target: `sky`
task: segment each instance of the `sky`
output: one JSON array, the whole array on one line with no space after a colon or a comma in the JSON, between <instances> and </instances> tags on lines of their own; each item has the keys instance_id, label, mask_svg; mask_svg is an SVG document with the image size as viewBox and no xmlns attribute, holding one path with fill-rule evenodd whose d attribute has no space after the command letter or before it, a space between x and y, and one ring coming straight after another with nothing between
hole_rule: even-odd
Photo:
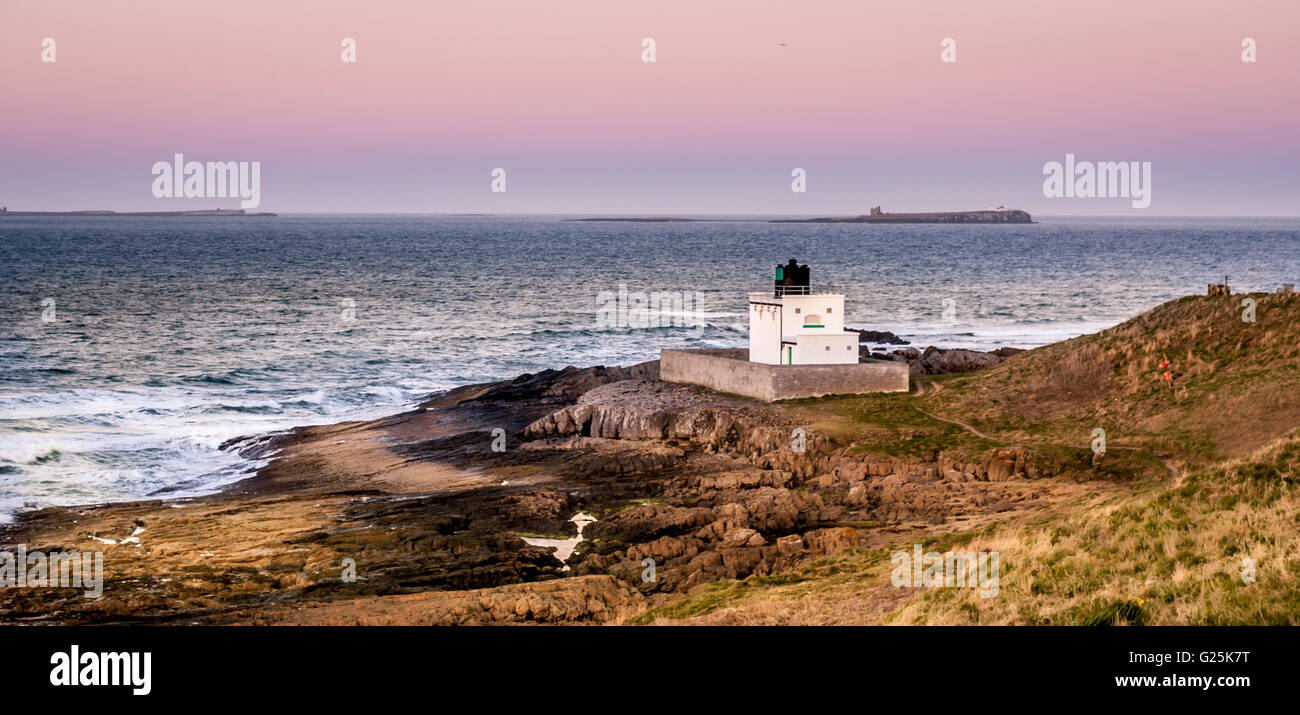
<instances>
[{"instance_id":1,"label":"sky","mask_svg":"<svg viewBox=\"0 0 1300 715\"><path fill-rule=\"evenodd\" d=\"M880 204L887 211L975 210L1001 204L1043 215L1300 215L1300 3L1293 0L940 0L875 2L868 0L281 0L277 1L8 0L0 11L0 199L11 210L171 210L238 207L232 199L154 197L152 166L181 152L188 161L260 161L261 210L279 212L701 214L856 215ZM1070 153L1079 161L1152 162L1151 206L1137 209L1126 199L1044 197L1044 165ZM344 37L356 41L356 63L342 61ZM1244 38L1255 40L1256 62L1242 62ZM44 39L55 39L55 62L42 62ZM792 191L794 169L804 169L806 191ZM505 169L505 192L491 190L496 168ZM642 61L646 38L654 39L655 62ZM955 62L942 61L947 37L955 44Z\"/></svg>"}]
</instances>

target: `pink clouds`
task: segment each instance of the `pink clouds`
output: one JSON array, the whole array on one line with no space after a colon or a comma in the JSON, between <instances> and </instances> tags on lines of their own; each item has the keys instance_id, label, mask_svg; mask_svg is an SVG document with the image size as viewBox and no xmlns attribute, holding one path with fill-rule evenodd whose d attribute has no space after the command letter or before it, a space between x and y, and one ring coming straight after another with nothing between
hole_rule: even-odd
<instances>
[{"instance_id":1,"label":"pink clouds","mask_svg":"<svg viewBox=\"0 0 1300 715\"><path fill-rule=\"evenodd\" d=\"M1150 161L1225 146L1294 159L1300 152L1294 121L1300 101L1300 51L1294 42L1300 11L1294 2L1103 2L1073 3L936 1L924 3L679 1L650 3L583 0L488 2L314 2L269 4L247 1L217 3L80 2L29 4L8 10L0 47L0 74L9 96L0 147L20 164L64 155L111 174L133 153L145 167L175 151L274 155L286 171L334 158L345 169L403 175L440 166L513 161L554 167L556 175L596 165L615 183L623 175L647 197L646 210L675 210L682 186L646 190L644 162L701 161L700 175L725 176L728 167L827 162L830 176L850 178L855 166L886 165L894 172L951 161L954 174L978 176L980 165L999 164L996 179L1031 202L1037 178L1024 169L1070 152L1127 152ZM39 41L48 36L59 41L56 65L39 63ZM1239 58L1241 37L1257 39L1260 61L1247 66ZM339 57L342 37L357 38L358 63L344 65ZM956 39L958 62L940 63L940 41ZM641 38L657 40L657 62L640 62ZM759 210L770 202L740 200L732 210ZM12 195L19 186L11 176L0 176L0 188ZM848 185L826 207L857 195ZM583 210L577 199L552 210ZM319 204L337 206L340 196L325 195ZM529 203L510 210L548 210Z\"/></svg>"}]
</instances>

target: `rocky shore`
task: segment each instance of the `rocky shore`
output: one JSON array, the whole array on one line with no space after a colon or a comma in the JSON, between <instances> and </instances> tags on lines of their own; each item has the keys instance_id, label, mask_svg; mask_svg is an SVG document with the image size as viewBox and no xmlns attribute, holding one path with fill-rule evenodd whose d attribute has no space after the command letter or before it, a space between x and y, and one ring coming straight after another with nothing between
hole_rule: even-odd
<instances>
[{"instance_id":1,"label":"rocky shore","mask_svg":"<svg viewBox=\"0 0 1300 715\"><path fill-rule=\"evenodd\" d=\"M988 352L960 349L944 349L930 346L922 350L912 347L893 351L887 354L882 352L870 352L862 348L861 358L907 362L911 375L936 375L961 372L968 372L994 366L1000 363L1008 357L1023 351L1016 348L1003 348Z\"/></svg>"},{"instance_id":2,"label":"rocky shore","mask_svg":"<svg viewBox=\"0 0 1300 715\"><path fill-rule=\"evenodd\" d=\"M1257 294L1259 322L1240 321L1236 296L1191 296L1168 302L1107 330L1025 352L976 353L906 346L880 356L910 363L913 391L763 403L658 380L658 364L553 370L439 393L401 414L234 440L227 446L265 464L248 478L210 496L41 509L0 527L0 550L103 553L103 596L87 599L81 589L0 587L0 623L428 624L1295 623L1296 475L1300 466L1300 295ZM1003 566L997 599L969 590L901 588L891 584L891 554L915 547L1000 552ZM1258 581L1243 587L1237 578L1243 553L1261 564ZM1158 381L1165 354L1178 359L1176 390ZM1107 443L1098 450L1096 425L1104 425ZM896 345L874 334L865 345Z\"/></svg>"},{"instance_id":3,"label":"rocky shore","mask_svg":"<svg viewBox=\"0 0 1300 715\"><path fill-rule=\"evenodd\" d=\"M878 542L900 532L936 534L971 528L998 515L1036 509L1053 490L1036 479L1045 473L1025 449L994 444L907 457L873 452L850 436L819 427L838 417L826 403L766 404L659 381L656 361L628 367L566 368L438 393L412 411L377 420L294 429L284 434L233 440L227 447L269 462L249 478L211 496L43 509L0 528L0 543L50 551L104 550L104 596L89 600L73 589L0 589L0 622L114 623L619 623L707 582L781 573L812 559ZM963 352L907 349L902 356L919 373L982 366ZM566 563L539 540L575 538L579 511L595 517Z\"/></svg>"},{"instance_id":4,"label":"rocky shore","mask_svg":"<svg viewBox=\"0 0 1300 715\"><path fill-rule=\"evenodd\" d=\"M889 345L909 345L908 341L889 331L855 330L859 333L860 359L889 360L908 363L912 375L934 375L972 371L996 365L1011 356L1025 351L1019 348L1005 347L988 352L960 349L945 349L932 346L921 349L910 347L885 352L879 349L871 349L864 344Z\"/></svg>"}]
</instances>

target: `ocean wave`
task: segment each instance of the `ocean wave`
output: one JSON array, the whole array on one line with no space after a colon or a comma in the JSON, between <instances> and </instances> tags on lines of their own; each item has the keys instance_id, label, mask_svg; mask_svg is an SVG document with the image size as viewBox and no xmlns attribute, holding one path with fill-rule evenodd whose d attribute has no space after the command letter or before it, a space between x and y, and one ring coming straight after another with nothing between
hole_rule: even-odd
<instances>
[{"instance_id":1,"label":"ocean wave","mask_svg":"<svg viewBox=\"0 0 1300 715\"><path fill-rule=\"evenodd\" d=\"M394 405L404 404L411 401L413 397L400 387L380 385L366 387L364 392L369 395L380 397L385 404Z\"/></svg>"},{"instance_id":2,"label":"ocean wave","mask_svg":"<svg viewBox=\"0 0 1300 715\"><path fill-rule=\"evenodd\" d=\"M27 464L34 465L39 465L52 464L58 462L62 457L62 452L56 449L52 449L36 457L27 462Z\"/></svg>"},{"instance_id":3,"label":"ocean wave","mask_svg":"<svg viewBox=\"0 0 1300 715\"><path fill-rule=\"evenodd\" d=\"M183 382L218 385L233 385L240 384L241 381L235 373L228 373L224 375L205 374L185 376L178 379Z\"/></svg>"},{"instance_id":4,"label":"ocean wave","mask_svg":"<svg viewBox=\"0 0 1300 715\"><path fill-rule=\"evenodd\" d=\"M749 327L722 320L699 319L696 315L662 315L660 320L666 319L672 322L683 322L687 324L653 325L613 325L605 326L591 325L583 327L541 327L532 329L508 331L492 334L469 335L455 338L479 341L514 341L531 338L551 338L560 339L578 337L599 337L614 334L640 333L662 331L687 331L703 329L714 329L728 331L747 331ZM728 317L732 314L724 314L718 317Z\"/></svg>"},{"instance_id":5,"label":"ocean wave","mask_svg":"<svg viewBox=\"0 0 1300 715\"><path fill-rule=\"evenodd\" d=\"M70 451L70 447L67 443L46 435L32 436L0 432L2 439L0 450L0 462L18 466L47 464L58 461L65 451Z\"/></svg>"},{"instance_id":6,"label":"ocean wave","mask_svg":"<svg viewBox=\"0 0 1300 715\"><path fill-rule=\"evenodd\" d=\"M0 419L11 420L85 416L112 414L148 409L183 409L194 405L194 400L185 400L181 394L149 391L115 391L96 389L74 389L32 394L0 395Z\"/></svg>"},{"instance_id":7,"label":"ocean wave","mask_svg":"<svg viewBox=\"0 0 1300 715\"><path fill-rule=\"evenodd\" d=\"M193 494L207 493L246 476L248 471L263 465L266 461L249 461L236 454L218 449L222 440L215 436L175 436L162 443L153 442L146 435L89 441L78 435L61 435L55 442L6 444L0 463L0 523L17 509L142 498L157 490L183 483L185 488L177 491Z\"/></svg>"}]
</instances>

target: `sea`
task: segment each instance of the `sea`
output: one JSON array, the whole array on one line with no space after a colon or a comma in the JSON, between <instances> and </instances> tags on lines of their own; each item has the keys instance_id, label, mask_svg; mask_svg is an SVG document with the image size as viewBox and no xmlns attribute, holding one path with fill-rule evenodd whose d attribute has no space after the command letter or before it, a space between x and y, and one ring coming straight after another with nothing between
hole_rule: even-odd
<instances>
[{"instance_id":1,"label":"sea","mask_svg":"<svg viewBox=\"0 0 1300 715\"><path fill-rule=\"evenodd\" d=\"M209 492L246 476L259 465L219 446L231 438L398 412L437 390L567 366L624 365L655 359L662 348L746 346L748 291L771 289L774 267L793 258L810 265L813 284L834 283L845 295L848 326L894 332L916 347L1028 348L1107 328L1177 296L1201 293L1227 276L1234 291L1272 291L1300 280L1300 218L1110 218L1038 217L1028 225L901 225L768 223L772 217L700 216L689 222L576 221L576 216L466 215L404 216L283 215L276 217L13 216L0 218L0 522L27 508Z\"/></svg>"}]
</instances>

